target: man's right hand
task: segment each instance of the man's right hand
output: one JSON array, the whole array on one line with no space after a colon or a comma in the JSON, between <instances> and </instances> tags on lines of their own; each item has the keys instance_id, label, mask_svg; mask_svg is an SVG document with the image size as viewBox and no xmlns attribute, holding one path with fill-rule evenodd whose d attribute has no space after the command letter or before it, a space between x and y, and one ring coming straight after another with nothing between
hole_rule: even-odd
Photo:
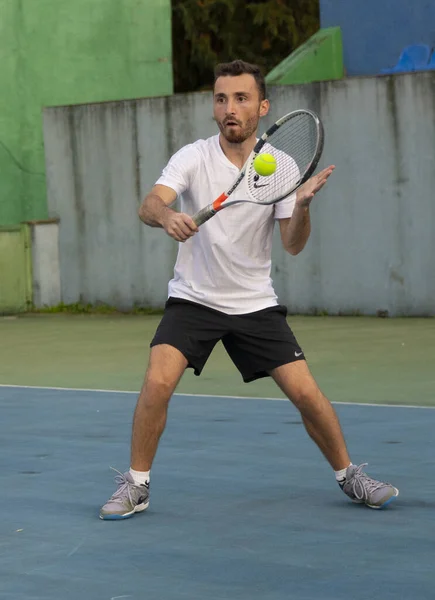
<instances>
[{"instance_id":1,"label":"man's right hand","mask_svg":"<svg viewBox=\"0 0 435 600\"><path fill-rule=\"evenodd\" d=\"M166 233L177 241L180 242L184 242L194 235L198 230L197 226L190 216L184 213L177 212L167 207L161 219L162 225Z\"/></svg>"}]
</instances>

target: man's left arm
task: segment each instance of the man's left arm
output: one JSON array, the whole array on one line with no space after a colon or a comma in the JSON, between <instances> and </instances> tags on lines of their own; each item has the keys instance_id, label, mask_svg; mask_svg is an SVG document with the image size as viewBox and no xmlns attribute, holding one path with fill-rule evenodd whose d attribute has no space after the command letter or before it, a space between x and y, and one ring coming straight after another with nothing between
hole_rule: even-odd
<instances>
[{"instance_id":1,"label":"man's left arm","mask_svg":"<svg viewBox=\"0 0 435 600\"><path fill-rule=\"evenodd\" d=\"M279 220L280 226L280 231L282 243L286 251L293 255L299 254L305 246L311 231L311 226L309 208L311 202L315 195L325 184L335 167L330 166L311 178L297 190L296 197L295 206L291 217Z\"/></svg>"}]
</instances>

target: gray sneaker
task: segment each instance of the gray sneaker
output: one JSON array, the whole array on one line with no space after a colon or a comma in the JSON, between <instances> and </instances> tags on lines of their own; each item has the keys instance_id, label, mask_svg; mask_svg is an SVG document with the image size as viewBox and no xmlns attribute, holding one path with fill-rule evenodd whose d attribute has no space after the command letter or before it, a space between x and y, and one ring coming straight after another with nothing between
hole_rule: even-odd
<instances>
[{"instance_id":1,"label":"gray sneaker","mask_svg":"<svg viewBox=\"0 0 435 600\"><path fill-rule=\"evenodd\" d=\"M149 505L149 484L136 486L129 472L123 474L115 469L114 470L119 474L115 477L115 481L118 485L118 489L100 510L100 518L104 520L115 520L124 519L132 517L134 513L143 511L147 509Z\"/></svg>"},{"instance_id":2,"label":"gray sneaker","mask_svg":"<svg viewBox=\"0 0 435 600\"><path fill-rule=\"evenodd\" d=\"M384 508L399 495L399 490L390 484L372 479L361 469L368 464L365 463L358 466L354 465L350 465L347 470L345 482L339 482L340 486L346 495L350 497L353 502L366 504L369 508L379 509Z\"/></svg>"}]
</instances>

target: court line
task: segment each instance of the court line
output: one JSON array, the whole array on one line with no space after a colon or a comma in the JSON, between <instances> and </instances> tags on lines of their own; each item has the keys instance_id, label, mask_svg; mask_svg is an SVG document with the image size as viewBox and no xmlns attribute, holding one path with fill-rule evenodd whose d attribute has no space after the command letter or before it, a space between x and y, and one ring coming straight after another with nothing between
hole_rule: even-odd
<instances>
[{"instance_id":1,"label":"court line","mask_svg":"<svg viewBox=\"0 0 435 600\"><path fill-rule=\"evenodd\" d=\"M0 384L0 388L27 389L55 391L103 393L108 394L133 394L138 395L139 391L113 390L101 389L79 388L40 386L26 386L11 384ZM225 399L260 400L288 402L287 398L264 397L238 396L202 394L175 393L174 396L188 397L219 398ZM378 407L397 408L420 409L427 409L434 410L435 406L414 405L394 404L367 403L349 402L340 402L332 401L332 404L351 406L361 406Z\"/></svg>"}]
</instances>

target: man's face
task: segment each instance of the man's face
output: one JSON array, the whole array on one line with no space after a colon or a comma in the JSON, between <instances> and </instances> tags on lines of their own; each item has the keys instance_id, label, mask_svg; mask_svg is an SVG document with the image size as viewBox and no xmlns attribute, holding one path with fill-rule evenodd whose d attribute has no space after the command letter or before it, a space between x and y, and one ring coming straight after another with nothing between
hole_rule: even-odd
<instances>
[{"instance_id":1,"label":"man's face","mask_svg":"<svg viewBox=\"0 0 435 600\"><path fill-rule=\"evenodd\" d=\"M254 77L248 73L236 76L221 76L216 80L214 88L214 118L222 134L229 143L242 143L257 131L259 118L268 113L268 100L261 101L259 91Z\"/></svg>"}]
</instances>

